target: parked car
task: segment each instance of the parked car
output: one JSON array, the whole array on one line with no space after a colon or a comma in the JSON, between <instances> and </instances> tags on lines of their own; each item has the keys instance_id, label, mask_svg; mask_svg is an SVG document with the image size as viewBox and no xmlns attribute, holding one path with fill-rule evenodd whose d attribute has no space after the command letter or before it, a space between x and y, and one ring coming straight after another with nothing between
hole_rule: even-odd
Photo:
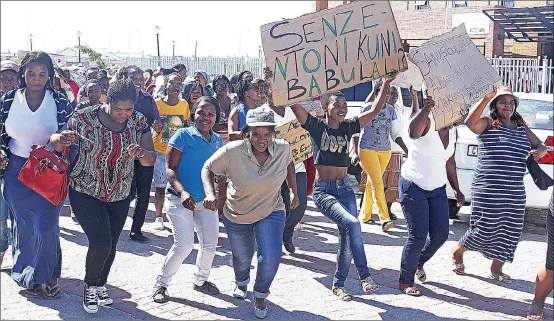
<instances>
[{"instance_id":1,"label":"parked car","mask_svg":"<svg viewBox=\"0 0 554 321\"><path fill-rule=\"evenodd\" d=\"M554 178L554 153L553 149L554 145L553 114L553 96L549 94L523 93L514 93L519 100L518 111L532 130L545 144L549 149L548 154L539 160L539 164L542 170L550 176ZM478 159L478 147L477 136L464 125L460 125L457 129L458 134L458 138L456 146L456 161L459 185L461 190L465 196L468 204L471 202L471 188L474 172ZM553 186L543 192L534 183L529 173L527 171L524 178L527 199L525 204L529 208L546 209L550 198L553 192ZM459 210L456 204L452 189L448 186L447 191L451 216L457 214ZM486 108L484 113L488 113L488 108Z\"/></svg>"}]
</instances>

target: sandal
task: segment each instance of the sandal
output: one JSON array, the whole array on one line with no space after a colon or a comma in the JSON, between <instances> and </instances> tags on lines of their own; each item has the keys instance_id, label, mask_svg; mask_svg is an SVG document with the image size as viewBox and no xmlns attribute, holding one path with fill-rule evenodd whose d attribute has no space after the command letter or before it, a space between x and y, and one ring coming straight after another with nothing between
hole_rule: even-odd
<instances>
[{"instance_id":1,"label":"sandal","mask_svg":"<svg viewBox=\"0 0 554 321\"><path fill-rule=\"evenodd\" d=\"M544 320L544 309L543 305L532 303L529 308L528 314L527 315L527 319L530 320Z\"/></svg>"},{"instance_id":2,"label":"sandal","mask_svg":"<svg viewBox=\"0 0 554 321\"><path fill-rule=\"evenodd\" d=\"M396 226L396 224L392 221L387 221L382 224L382 231L385 232L392 228L395 228Z\"/></svg>"},{"instance_id":3,"label":"sandal","mask_svg":"<svg viewBox=\"0 0 554 321\"><path fill-rule=\"evenodd\" d=\"M421 292L415 286L407 284L400 284L399 287L399 289L405 293L405 294L416 297L421 296Z\"/></svg>"},{"instance_id":4,"label":"sandal","mask_svg":"<svg viewBox=\"0 0 554 321\"><path fill-rule=\"evenodd\" d=\"M419 281L423 283L424 282L426 281L426 273L424 269L422 268L417 268L415 274Z\"/></svg>"},{"instance_id":5,"label":"sandal","mask_svg":"<svg viewBox=\"0 0 554 321\"><path fill-rule=\"evenodd\" d=\"M371 277L364 278L366 279L361 280L361 286L363 291L366 292L370 292L378 290L378 287Z\"/></svg>"},{"instance_id":6,"label":"sandal","mask_svg":"<svg viewBox=\"0 0 554 321\"><path fill-rule=\"evenodd\" d=\"M458 275L464 275L465 273L465 267L464 263L452 263L453 267L453 272L457 274Z\"/></svg>"},{"instance_id":7,"label":"sandal","mask_svg":"<svg viewBox=\"0 0 554 321\"><path fill-rule=\"evenodd\" d=\"M338 297L339 299L346 302L350 302L352 300L352 296L346 292L346 291L344 287L339 287L337 288L333 288L333 295L339 296Z\"/></svg>"},{"instance_id":8,"label":"sandal","mask_svg":"<svg viewBox=\"0 0 554 321\"><path fill-rule=\"evenodd\" d=\"M507 284L512 283L512 279L509 275L505 274L502 272L501 271L498 275L490 274L489 277L493 279Z\"/></svg>"}]
</instances>

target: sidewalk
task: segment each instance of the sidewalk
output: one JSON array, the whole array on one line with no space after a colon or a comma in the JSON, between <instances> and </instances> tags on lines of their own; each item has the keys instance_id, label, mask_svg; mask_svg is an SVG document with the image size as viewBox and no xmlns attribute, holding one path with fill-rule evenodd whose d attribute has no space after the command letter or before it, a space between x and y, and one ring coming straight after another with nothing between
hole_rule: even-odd
<instances>
[{"instance_id":1,"label":"sidewalk","mask_svg":"<svg viewBox=\"0 0 554 321\"><path fill-rule=\"evenodd\" d=\"M364 224L362 228L366 252L373 276L381 288L374 295L361 292L353 264L346 287L355 297L352 302L341 302L331 294L332 274L335 268L337 241L337 230L335 225L316 210L313 202L309 201L303 230L295 233L296 254L283 256L281 265L271 289L268 320L327 320L331 319L366 320L524 320L528 306L533 297L535 274L545 262L546 235L525 233L515 255L515 262L505 267L505 272L514 278L514 283L506 285L487 279L490 262L479 254L468 252L465 259L468 276L458 276L451 271L449 263L450 249L466 230L467 222L451 222L449 240L426 266L428 282L418 285L424 296L415 298L402 294L397 288L400 259L407 232L399 205L393 204L393 210L399 217L399 227L387 233L381 232L380 226ZM63 261L61 285L63 294L61 299L52 301L28 300L17 293L21 290L7 273L12 257L7 253L2 265L0 318L4 320L27 319L97 320L172 319L178 320L207 319L255 319L251 293L246 301L232 298L233 282L232 258L223 224L220 228L220 240L210 279L220 288L222 295L211 297L192 290L192 279L197 251L197 246L175 277L168 291L174 299L166 304L155 304L150 298L152 287L172 242L171 231L154 231L152 223L145 223L144 234L151 239L151 244L140 244L129 240L129 230L133 220L129 219L121 236L117 254L109 280L108 288L115 302L111 308L101 308L97 314L87 314L82 308L82 292L87 240L81 228L70 219L68 207L64 207L60 220ZM546 319L553 320L552 300L547 298ZM146 222L153 222L153 202ZM249 290L251 292L256 271L252 271Z\"/></svg>"}]
</instances>

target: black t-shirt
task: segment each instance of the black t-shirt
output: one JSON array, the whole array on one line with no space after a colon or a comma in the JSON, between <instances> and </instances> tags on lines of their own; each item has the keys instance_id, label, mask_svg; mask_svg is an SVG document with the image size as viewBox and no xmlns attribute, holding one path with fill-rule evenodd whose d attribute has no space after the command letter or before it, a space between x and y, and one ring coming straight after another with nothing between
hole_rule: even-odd
<instances>
[{"instance_id":1,"label":"black t-shirt","mask_svg":"<svg viewBox=\"0 0 554 321\"><path fill-rule=\"evenodd\" d=\"M348 167L350 163L349 157L350 145L351 136L360 132L360 123L358 117L351 118L344 121L340 124L338 129L330 128L325 120L317 118L309 114L304 127L310 134L314 144L313 149L315 164L320 165L342 167Z\"/></svg>"}]
</instances>

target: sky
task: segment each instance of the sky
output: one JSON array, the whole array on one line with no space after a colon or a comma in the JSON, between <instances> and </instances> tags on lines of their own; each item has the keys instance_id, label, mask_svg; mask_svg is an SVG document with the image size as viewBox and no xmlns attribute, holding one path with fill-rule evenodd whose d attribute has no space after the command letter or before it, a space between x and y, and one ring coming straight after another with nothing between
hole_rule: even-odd
<instances>
[{"instance_id":1,"label":"sky","mask_svg":"<svg viewBox=\"0 0 554 321\"><path fill-rule=\"evenodd\" d=\"M258 56L259 45L261 47L260 28L264 24L287 18L294 18L312 11L312 1L128 1L0 1L0 51L4 53L30 49L29 34L32 34L33 50L42 50L53 53L71 46L76 46L78 42L77 32L81 32L81 43L89 46L94 49L115 52L141 54L143 50L145 55L157 55L155 26L159 26L160 54L170 56L172 52L173 41L175 41L175 56L192 56L197 41L197 56L228 56L241 55Z\"/></svg>"}]
</instances>

